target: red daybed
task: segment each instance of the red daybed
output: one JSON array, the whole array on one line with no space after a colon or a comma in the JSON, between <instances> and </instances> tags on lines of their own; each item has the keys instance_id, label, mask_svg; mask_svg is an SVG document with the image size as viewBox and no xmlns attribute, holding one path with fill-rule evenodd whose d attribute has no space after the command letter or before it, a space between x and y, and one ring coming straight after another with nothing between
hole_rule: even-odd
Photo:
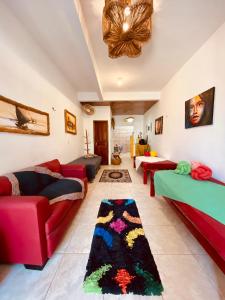
<instances>
[{"instance_id":1,"label":"red daybed","mask_svg":"<svg viewBox=\"0 0 225 300\"><path fill-rule=\"evenodd\" d=\"M198 240L208 253L214 260L225 274L225 225L224 225L208 215L198 210L187 204L164 197L179 213L185 223L192 233ZM150 170L151 188L151 195L153 196L155 195L154 186L154 173L158 170ZM225 185L225 183L212 178L210 181L214 182L218 184ZM215 200L215 206L216 204L216 198Z\"/></svg>"},{"instance_id":2,"label":"red daybed","mask_svg":"<svg viewBox=\"0 0 225 300\"><path fill-rule=\"evenodd\" d=\"M49 258L53 255L54 251L61 240L73 218L80 206L82 199L72 201L66 200L50 205L48 199L42 196L11 196L11 184L6 176L0 176L0 263L20 263L24 264L26 268L38 269L42 269ZM39 165L46 167L52 171L60 173L65 177L74 177L82 179L85 184L85 195L87 191L87 180L85 167L81 165L63 165L56 159Z\"/></svg>"}]
</instances>

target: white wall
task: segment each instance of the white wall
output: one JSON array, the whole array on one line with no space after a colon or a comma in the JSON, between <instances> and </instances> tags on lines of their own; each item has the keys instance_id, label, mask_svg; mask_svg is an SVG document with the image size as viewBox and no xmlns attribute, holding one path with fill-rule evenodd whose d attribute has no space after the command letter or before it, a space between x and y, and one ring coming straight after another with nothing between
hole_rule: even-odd
<instances>
[{"instance_id":1,"label":"white wall","mask_svg":"<svg viewBox=\"0 0 225 300\"><path fill-rule=\"evenodd\" d=\"M210 38L168 83L163 89L161 93L161 100L150 109L145 115L145 123L153 122L153 128L150 137L150 143L153 148L158 151L161 156L177 161L182 160L198 160L212 167L214 177L225 181L225 98L225 24L222 25ZM214 86L216 89L215 94L214 117L213 125L198 127L187 129L184 128L185 109L185 101ZM154 135L154 119L164 115L164 126L162 135Z\"/></svg>"},{"instance_id":2,"label":"white wall","mask_svg":"<svg viewBox=\"0 0 225 300\"><path fill-rule=\"evenodd\" d=\"M56 68L14 16L0 2L0 47L1 51L0 60L0 94L24 104L49 113L50 115L50 136L37 136L8 133L0 133L0 174L1 174L43 162L51 159L58 158L61 162L66 163L80 156L83 152L83 148L81 145L83 141L83 128L81 114L81 110L79 104L75 104L65 95L72 95L72 90ZM77 126L78 132L77 136L65 133L64 122L64 109L69 110L77 116ZM51 110L53 106L56 111Z\"/></svg>"},{"instance_id":3,"label":"white wall","mask_svg":"<svg viewBox=\"0 0 225 300\"><path fill-rule=\"evenodd\" d=\"M111 110L110 106L95 106L95 112L94 114L90 116L84 113L82 114L83 118L84 129L84 133L85 135L85 130L87 130L90 143L89 147L91 153L94 153L94 137L93 122L96 121L108 121L108 130L109 146L108 144L109 152L109 164L111 161ZM85 148L84 146L83 149Z\"/></svg>"}]
</instances>

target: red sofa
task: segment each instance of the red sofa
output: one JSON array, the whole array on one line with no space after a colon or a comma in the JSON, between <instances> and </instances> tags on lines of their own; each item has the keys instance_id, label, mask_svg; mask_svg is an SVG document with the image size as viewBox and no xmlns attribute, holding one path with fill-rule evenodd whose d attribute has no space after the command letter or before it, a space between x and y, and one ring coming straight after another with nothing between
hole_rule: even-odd
<instances>
[{"instance_id":1,"label":"red sofa","mask_svg":"<svg viewBox=\"0 0 225 300\"><path fill-rule=\"evenodd\" d=\"M57 246L61 240L80 206L82 199L73 201L67 200L55 203L51 205L46 197L38 196L11 196L11 184L6 176L0 176L0 263L20 263L24 264L26 268L38 269L42 269L45 265L47 261L53 254ZM81 165L63 165L56 159L39 165L49 169L53 172L57 172L61 174L65 177L74 177L82 179L84 182L86 195L87 189L87 180L85 167Z\"/></svg>"}]
</instances>

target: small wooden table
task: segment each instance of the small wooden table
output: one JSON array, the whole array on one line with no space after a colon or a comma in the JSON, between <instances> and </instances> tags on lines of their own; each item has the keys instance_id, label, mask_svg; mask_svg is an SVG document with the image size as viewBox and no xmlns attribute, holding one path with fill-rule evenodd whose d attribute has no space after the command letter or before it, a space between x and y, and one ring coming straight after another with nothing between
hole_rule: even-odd
<instances>
[{"instance_id":1,"label":"small wooden table","mask_svg":"<svg viewBox=\"0 0 225 300\"><path fill-rule=\"evenodd\" d=\"M155 162L149 163L151 162L143 162L141 166L142 166L143 170L143 183L146 184L147 184L148 171L149 173L152 170L172 170L176 169L177 165L176 163L169 160L165 160L163 161Z\"/></svg>"}]
</instances>

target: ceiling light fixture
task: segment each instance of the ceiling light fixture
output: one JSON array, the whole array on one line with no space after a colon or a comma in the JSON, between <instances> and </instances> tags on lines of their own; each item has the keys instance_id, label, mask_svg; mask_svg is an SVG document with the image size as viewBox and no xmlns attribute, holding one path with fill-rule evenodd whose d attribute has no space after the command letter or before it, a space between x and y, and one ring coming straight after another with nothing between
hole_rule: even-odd
<instances>
[{"instance_id":1,"label":"ceiling light fixture","mask_svg":"<svg viewBox=\"0 0 225 300\"><path fill-rule=\"evenodd\" d=\"M102 24L103 30L103 38L104 42L108 45L109 53L109 57L116 58L125 55L129 57L136 57L141 54L141 50L143 43L149 40L151 36L151 18L153 11L153 0L105 0L105 6L103 12Z\"/></svg>"},{"instance_id":2,"label":"ceiling light fixture","mask_svg":"<svg viewBox=\"0 0 225 300\"><path fill-rule=\"evenodd\" d=\"M126 32L127 32L129 28L129 24L126 22L124 22L123 25L123 31Z\"/></svg>"},{"instance_id":3,"label":"ceiling light fixture","mask_svg":"<svg viewBox=\"0 0 225 300\"><path fill-rule=\"evenodd\" d=\"M134 117L128 117L124 119L126 120L125 121L128 123L133 123L134 119Z\"/></svg>"},{"instance_id":4,"label":"ceiling light fixture","mask_svg":"<svg viewBox=\"0 0 225 300\"><path fill-rule=\"evenodd\" d=\"M131 11L129 6L127 6L124 10L124 15L127 17L130 15Z\"/></svg>"}]
</instances>

